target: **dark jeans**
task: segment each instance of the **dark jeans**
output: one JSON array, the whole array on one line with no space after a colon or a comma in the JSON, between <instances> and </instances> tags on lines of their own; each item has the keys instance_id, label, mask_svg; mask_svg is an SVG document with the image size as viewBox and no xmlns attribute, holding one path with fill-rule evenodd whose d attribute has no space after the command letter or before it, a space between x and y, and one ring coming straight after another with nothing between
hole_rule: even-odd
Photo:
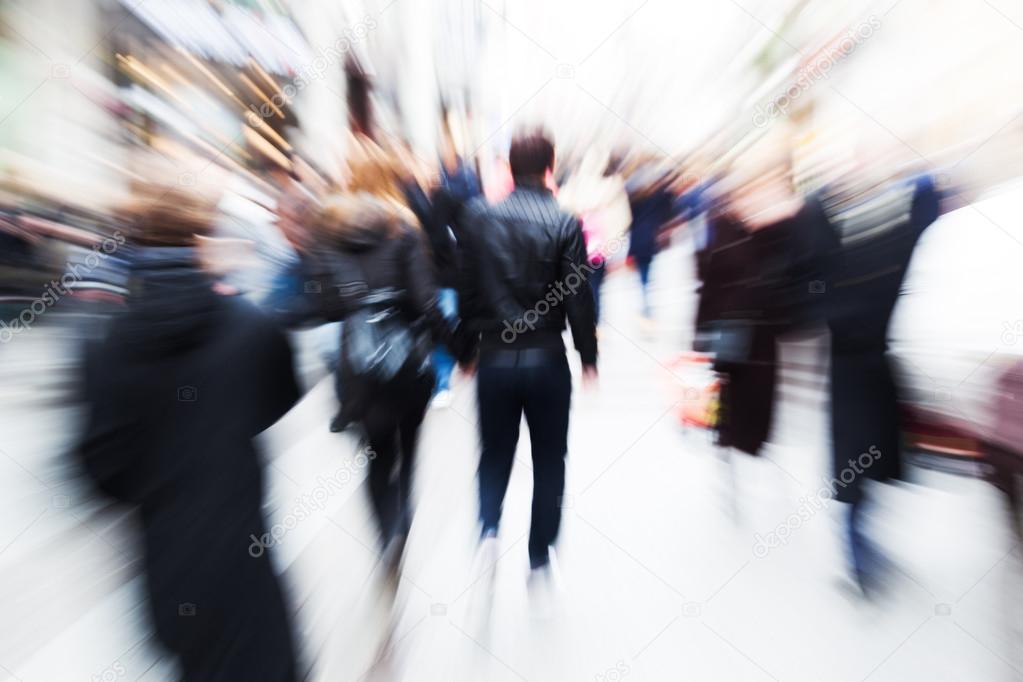
<instances>
[{"instance_id":1,"label":"dark jeans","mask_svg":"<svg viewBox=\"0 0 1023 682\"><path fill-rule=\"evenodd\" d=\"M866 591L876 587L887 562L878 548L864 530L867 523L866 517L869 506L868 502L861 494L849 507L846 524L847 538L854 573L861 587Z\"/></svg>"},{"instance_id":2,"label":"dark jeans","mask_svg":"<svg viewBox=\"0 0 1023 682\"><path fill-rule=\"evenodd\" d=\"M512 350L484 351L480 357L477 383L482 449L479 472L480 516L484 532L497 529L516 451L522 414L526 419L532 445L533 491L529 551L531 566L536 569L549 561L549 548L557 537L561 516L561 499L564 487L571 388L571 375L564 352L531 349L517 351Z\"/></svg>"},{"instance_id":3,"label":"dark jeans","mask_svg":"<svg viewBox=\"0 0 1023 682\"><path fill-rule=\"evenodd\" d=\"M422 375L398 377L387 385L377 388L372 396L366 396L365 408L360 416L371 450L367 455L370 460L368 478L371 501L384 548L393 537L408 533L412 518L411 491L418 434L433 387L434 375L430 372Z\"/></svg>"},{"instance_id":4,"label":"dark jeans","mask_svg":"<svg viewBox=\"0 0 1023 682\"><path fill-rule=\"evenodd\" d=\"M649 300L649 291L650 271L652 263L652 258L648 259L636 259L635 263L640 278L642 302L642 310L644 317L650 317L651 312L651 308Z\"/></svg>"},{"instance_id":5,"label":"dark jeans","mask_svg":"<svg viewBox=\"0 0 1023 682\"><path fill-rule=\"evenodd\" d=\"M433 352L432 359L437 378L434 393L449 390L451 376L456 362L444 344L439 344ZM447 320L457 320L457 294L454 288L441 288L438 293L438 304L442 314Z\"/></svg>"}]
</instances>

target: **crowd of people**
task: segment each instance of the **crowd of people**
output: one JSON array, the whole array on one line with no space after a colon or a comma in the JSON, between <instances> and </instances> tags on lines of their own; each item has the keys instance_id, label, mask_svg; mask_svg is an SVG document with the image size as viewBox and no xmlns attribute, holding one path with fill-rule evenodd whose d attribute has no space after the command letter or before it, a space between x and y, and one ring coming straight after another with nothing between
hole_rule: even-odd
<instances>
[{"instance_id":1,"label":"crowd of people","mask_svg":"<svg viewBox=\"0 0 1023 682\"><path fill-rule=\"evenodd\" d=\"M457 164L429 197L378 157L357 168L365 185L315 198L291 178L280 178L279 227L295 257L269 273L264 311L245 300L228 275L203 260L201 241L213 235L213 215L200 199L179 190L148 189L127 212L134 252L127 310L86 353L84 391L89 415L79 454L98 488L120 501L138 505L142 516L150 603L159 639L179 658L187 679L293 679L296 670L288 615L267 555L250 556L250 538L265 535L262 474L251 440L287 412L300 396L284 327L342 322L336 368L341 406L332 429L357 424L369 446L368 492L379 533L382 563L396 586L413 512L411 496L419 428L445 362L433 360L443 352L477 377L481 440L479 487L481 544L496 538L523 414L531 431L534 495L529 545L531 566L539 576L550 571L550 549L558 537L572 384L562 336L567 319L588 380L596 379L597 353L593 295L582 273L588 258L579 219L561 209L547 185L554 167L554 146L539 132L515 139L508 158L515 186L509 197L491 206L479 197L473 172ZM178 605L203 600L202 615L181 624ZM526 324L511 342L501 334L507 319ZM563 297L537 311L555 287ZM574 291L564 296L563 284L575 277ZM457 291L457 311L443 302Z\"/></svg>"},{"instance_id":2,"label":"crowd of people","mask_svg":"<svg viewBox=\"0 0 1023 682\"><path fill-rule=\"evenodd\" d=\"M412 522L418 434L430 405L445 407L455 364L476 381L480 446L478 477L479 554L494 557L523 417L529 430L533 486L529 540L530 583L542 589L553 581L551 555L559 534L573 384L563 335L568 326L586 387L596 386L601 283L608 268L631 265L641 283L640 319L653 315L648 289L652 261L680 224L692 239L700 288L693 349L710 356L721 387L713 426L721 453L756 457L770 437L778 372L777 341L787 335L829 328L833 497L847 505L846 538L852 577L867 598L880 588L889 565L864 528L870 481L898 479L903 463L896 387L887 353L887 327L915 244L940 211L940 194L927 174L897 177L869 194L837 183L787 202L765 219L748 211L750 185L731 186L723 179L695 183L678 170L652 159L586 155L561 172L551 140L541 131L520 133L512 140L507 161L513 187L503 196L487 196L471 159L447 150L433 169L413 155L360 139L345 186L310 183L298 158L264 168L276 195L274 236L259 243L261 265L256 274L225 265L210 245L225 236L212 203L196 193L157 185L140 187L122 216L131 249L127 306L84 353L84 397L89 418L77 452L99 490L119 501L137 506L142 520L149 606L160 642L179 659L186 679L296 679L295 633L267 552L251 555L249 538L265 536L263 471L252 439L287 413L301 396L287 329L322 327L329 331L328 350L339 405L329 429L360 433L369 461L366 487L379 538L380 564L395 591ZM180 605L202 600L204 609L186 622L178 618Z\"/></svg>"}]
</instances>

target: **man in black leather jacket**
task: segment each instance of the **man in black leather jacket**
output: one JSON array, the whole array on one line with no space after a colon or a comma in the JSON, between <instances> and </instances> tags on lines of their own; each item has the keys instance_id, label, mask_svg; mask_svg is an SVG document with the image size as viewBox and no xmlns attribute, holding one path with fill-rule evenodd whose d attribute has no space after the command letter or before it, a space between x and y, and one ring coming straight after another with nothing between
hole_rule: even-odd
<instances>
[{"instance_id":1,"label":"man in black leather jacket","mask_svg":"<svg viewBox=\"0 0 1023 682\"><path fill-rule=\"evenodd\" d=\"M465 225L458 237L462 259L459 312L464 324L478 334L479 350L477 388L482 449L479 473L480 510L483 540L496 535L518 439L522 414L530 431L534 484L529 552L532 569L542 569L549 565L549 549L557 537L564 484L571 387L571 377L562 336L567 318L587 383L596 380L597 347L592 296L588 281L590 273L580 221L561 210L543 181L554 165L554 146L540 133L517 137L511 144L510 163L516 187L508 198L492 207L480 200L468 205Z\"/></svg>"}]
</instances>

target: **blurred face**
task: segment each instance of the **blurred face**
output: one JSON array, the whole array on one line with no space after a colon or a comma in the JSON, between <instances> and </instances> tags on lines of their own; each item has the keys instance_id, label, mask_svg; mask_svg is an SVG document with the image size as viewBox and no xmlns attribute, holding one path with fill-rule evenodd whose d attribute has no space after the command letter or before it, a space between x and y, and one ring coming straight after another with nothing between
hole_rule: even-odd
<instances>
[{"instance_id":1,"label":"blurred face","mask_svg":"<svg viewBox=\"0 0 1023 682\"><path fill-rule=\"evenodd\" d=\"M283 169L282 169L276 167L269 172L269 178L271 183L278 188L285 188L289 186L291 181L291 177L289 173Z\"/></svg>"}]
</instances>

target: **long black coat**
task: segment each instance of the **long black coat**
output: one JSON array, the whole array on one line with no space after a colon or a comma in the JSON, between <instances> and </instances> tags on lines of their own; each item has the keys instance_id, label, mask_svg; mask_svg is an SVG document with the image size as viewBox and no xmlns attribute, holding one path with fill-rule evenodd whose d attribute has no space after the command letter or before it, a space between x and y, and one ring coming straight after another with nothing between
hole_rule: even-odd
<instances>
[{"instance_id":1,"label":"long black coat","mask_svg":"<svg viewBox=\"0 0 1023 682\"><path fill-rule=\"evenodd\" d=\"M141 516L149 606L158 637L180 660L186 680L292 680L296 674L292 637L284 601L266 551L253 543L267 531L262 511L264 485L260 461L252 439L282 416L299 398L288 341L262 314L240 301L215 294L208 279L195 268L191 249L157 248L139 254L129 312L113 323L105 340L85 350L84 387L88 418L79 452L86 470L101 490L117 500L138 506Z\"/></svg>"},{"instance_id":2,"label":"long black coat","mask_svg":"<svg viewBox=\"0 0 1023 682\"><path fill-rule=\"evenodd\" d=\"M706 251L698 255L699 274L702 281L696 324L700 329L725 320L738 321L752 330L748 356L741 362L716 360L715 369L723 376L717 430L719 445L732 447L756 456L768 437L772 420L775 397L777 329L770 295L774 226L751 233L736 219L729 215L717 215L712 221L712 235Z\"/></svg>"},{"instance_id":3,"label":"long black coat","mask_svg":"<svg viewBox=\"0 0 1023 682\"><path fill-rule=\"evenodd\" d=\"M932 183L925 177L902 187L896 187L849 208L856 210L832 212L834 216L825 227L832 231L832 247L825 260L825 279L820 283L825 289L826 317L831 333L831 417L833 437L833 471L836 500L853 503L861 497L863 480L885 481L902 475L901 431L897 389L888 355L887 330L913 251L922 232L938 216L938 196Z\"/></svg>"}]
</instances>

